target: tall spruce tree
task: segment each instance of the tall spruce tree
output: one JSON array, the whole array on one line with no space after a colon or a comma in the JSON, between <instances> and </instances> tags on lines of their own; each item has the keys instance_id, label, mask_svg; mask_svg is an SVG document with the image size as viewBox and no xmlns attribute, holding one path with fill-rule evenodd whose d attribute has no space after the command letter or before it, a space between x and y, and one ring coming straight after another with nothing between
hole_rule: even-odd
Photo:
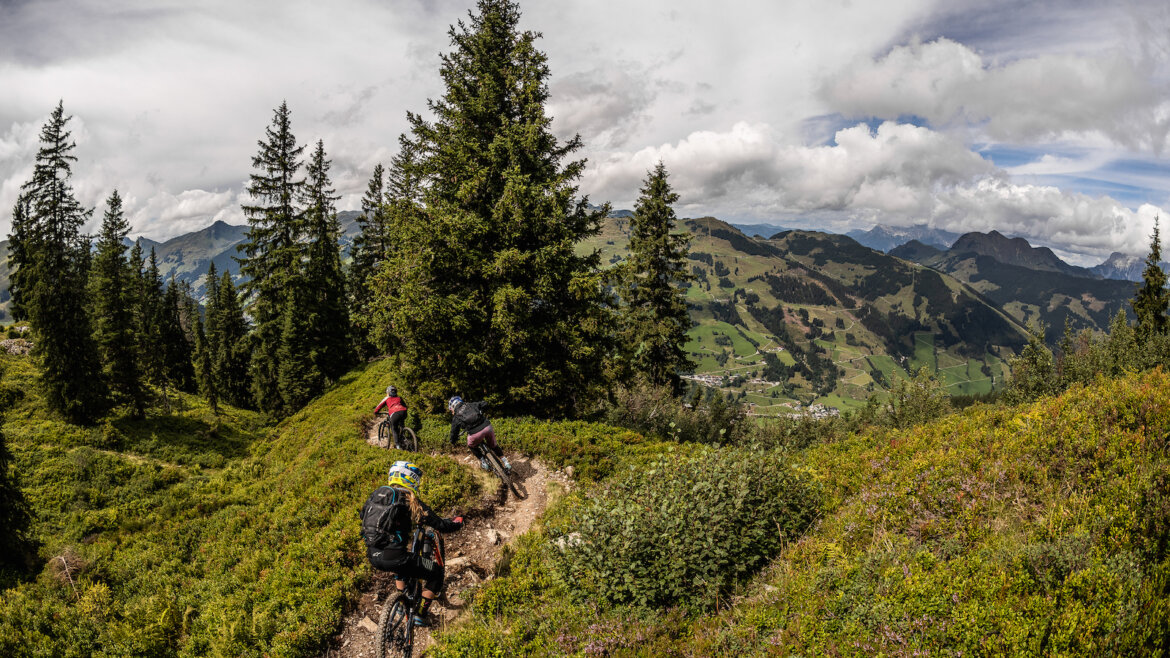
<instances>
[{"instance_id":1,"label":"tall spruce tree","mask_svg":"<svg viewBox=\"0 0 1170 658\"><path fill-rule=\"evenodd\" d=\"M375 324L380 347L399 356L405 382L434 402L456 391L485 398L505 407L539 413L565 413L579 407L579 398L602 383L606 333L597 253L581 256L573 249L582 238L595 234L602 216L576 195L583 161L565 161L580 145L579 137L558 144L545 111L549 72L545 55L535 48L536 33L519 30L520 11L514 1L480 0L468 23L460 22L449 31L452 50L440 59L445 95L428 103L433 121L410 113L411 136L403 141L418 157L403 173L418 178L422 201L407 221L391 220L395 247L386 267L379 269L375 281Z\"/></svg>"},{"instance_id":2,"label":"tall spruce tree","mask_svg":"<svg viewBox=\"0 0 1170 658\"><path fill-rule=\"evenodd\" d=\"M74 144L66 125L70 118L64 115L63 104L59 103L42 129L32 179L21 187L22 215L14 226L11 268L22 271L16 283L17 306L33 327L34 353L41 363L41 381L45 389L49 406L77 422L94 422L108 407L108 396L86 306L90 242L80 230L93 212L76 201L71 183Z\"/></svg>"},{"instance_id":3,"label":"tall spruce tree","mask_svg":"<svg viewBox=\"0 0 1170 658\"><path fill-rule=\"evenodd\" d=\"M194 355L195 374L199 392L206 399L214 414L218 414L219 410L218 404L220 395L213 378L211 355L213 351L210 347L206 336L205 325L202 318L196 317L195 332L195 350Z\"/></svg>"},{"instance_id":4,"label":"tall spruce tree","mask_svg":"<svg viewBox=\"0 0 1170 658\"><path fill-rule=\"evenodd\" d=\"M163 388L165 397L167 385L167 364L163 325L166 321L165 294L162 277L158 266L156 251L152 246L150 255L140 273L137 304L141 325L141 330L137 343L140 361L147 379L151 384Z\"/></svg>"},{"instance_id":5,"label":"tall spruce tree","mask_svg":"<svg viewBox=\"0 0 1170 658\"><path fill-rule=\"evenodd\" d=\"M308 301L308 288L298 286L287 298L279 355L278 388L282 406L275 411L284 415L291 414L302 407L323 389L324 377L317 365L317 352L311 340L312 315L302 312Z\"/></svg>"},{"instance_id":6,"label":"tall spruce tree","mask_svg":"<svg viewBox=\"0 0 1170 658\"><path fill-rule=\"evenodd\" d=\"M350 251L352 259L349 268L347 290L350 302L349 311L351 316L356 350L360 358L369 358L374 352L368 325L364 320L370 309L371 297L369 281L375 269L384 259L383 252L379 247L388 225L385 197L385 175L383 165L379 162L375 167L361 203L362 212L357 219L359 233L354 238Z\"/></svg>"},{"instance_id":7,"label":"tall spruce tree","mask_svg":"<svg viewBox=\"0 0 1170 658\"><path fill-rule=\"evenodd\" d=\"M8 250L11 264L28 263L30 257L29 248L35 246L30 217L31 213L29 196L21 194L14 205ZM9 291L11 297L10 312L15 321L27 320L28 316L25 310L24 291L28 288L27 279L32 270L10 266Z\"/></svg>"},{"instance_id":8,"label":"tall spruce tree","mask_svg":"<svg viewBox=\"0 0 1170 658\"><path fill-rule=\"evenodd\" d=\"M1140 340L1147 340L1154 335L1165 335L1170 327L1170 320L1167 316L1167 312L1170 307L1170 292L1166 289L1167 277L1161 266L1161 253L1159 220L1156 216L1151 241L1150 252L1145 261L1146 266L1143 272L1143 282L1138 289L1132 302L1132 306L1137 317L1137 332Z\"/></svg>"},{"instance_id":9,"label":"tall spruce tree","mask_svg":"<svg viewBox=\"0 0 1170 658\"><path fill-rule=\"evenodd\" d=\"M677 220L672 205L680 198L670 187L665 166L660 161L646 178L630 222L629 258L618 268L619 284L617 288L622 301L622 341L627 373L645 377L651 384L671 386L677 393L682 391L681 371L691 369L694 365L683 348L691 324L683 289L679 284L693 278L687 270L688 234L675 232Z\"/></svg>"},{"instance_id":10,"label":"tall spruce tree","mask_svg":"<svg viewBox=\"0 0 1170 658\"><path fill-rule=\"evenodd\" d=\"M121 198L116 189L107 200L107 207L97 242L90 282L93 304L93 330L100 352L103 369L115 401L129 406L135 417L143 417L146 397L135 341L134 302L135 275L126 256L127 247L124 242L131 228L124 217Z\"/></svg>"},{"instance_id":11,"label":"tall spruce tree","mask_svg":"<svg viewBox=\"0 0 1170 658\"><path fill-rule=\"evenodd\" d=\"M192 393L195 389L195 376L192 358L193 346L183 325L183 311L184 303L180 286L172 276L165 289L161 311L161 343L163 348L164 374L165 381L181 391Z\"/></svg>"},{"instance_id":12,"label":"tall spruce tree","mask_svg":"<svg viewBox=\"0 0 1170 658\"><path fill-rule=\"evenodd\" d=\"M249 370L251 343L248 325L244 315L240 298L228 272L224 271L216 288L215 317L217 335L215 349L212 355L212 372L221 397L234 407L250 408L254 406L250 385Z\"/></svg>"},{"instance_id":13,"label":"tall spruce tree","mask_svg":"<svg viewBox=\"0 0 1170 658\"><path fill-rule=\"evenodd\" d=\"M248 278L243 287L254 323L253 348L250 369L252 393L256 406L265 411L276 411L283 407L279 394L279 356L289 292L300 285L304 212L300 205L304 181L300 176L302 146L298 145L291 130L290 113L286 102L282 102L266 132L266 139L258 141L259 151L252 161L254 170L247 190L254 204L242 206L250 224L246 241L239 246L244 258L238 258L241 274Z\"/></svg>"},{"instance_id":14,"label":"tall spruce tree","mask_svg":"<svg viewBox=\"0 0 1170 658\"><path fill-rule=\"evenodd\" d=\"M329 178L330 161L326 159L323 141L319 140L308 164L305 191L306 220L309 243L305 275L305 307L296 311L306 314L308 339L311 346L315 369L326 381L335 381L353 365L348 309L346 303L345 279L341 261L339 239L341 233L334 204L340 197L336 195Z\"/></svg>"}]
</instances>

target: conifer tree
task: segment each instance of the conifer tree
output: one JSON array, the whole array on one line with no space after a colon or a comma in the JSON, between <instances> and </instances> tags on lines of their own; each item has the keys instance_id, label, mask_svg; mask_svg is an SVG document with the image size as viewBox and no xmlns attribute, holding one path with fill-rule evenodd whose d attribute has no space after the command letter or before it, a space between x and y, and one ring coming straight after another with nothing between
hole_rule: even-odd
<instances>
[{"instance_id":1,"label":"conifer tree","mask_svg":"<svg viewBox=\"0 0 1170 658\"><path fill-rule=\"evenodd\" d=\"M1151 250L1145 261L1146 266L1143 272L1143 283L1138 289L1132 302L1133 309L1137 318L1137 332L1140 340L1147 340L1154 335L1165 335L1170 327L1170 320L1167 316L1167 311L1170 306L1170 292L1166 290L1167 278L1161 267L1161 252L1159 222L1155 217L1153 233L1151 237Z\"/></svg>"},{"instance_id":2,"label":"conifer tree","mask_svg":"<svg viewBox=\"0 0 1170 658\"><path fill-rule=\"evenodd\" d=\"M275 411L283 406L279 398L279 355L289 292L301 283L296 280L300 276L302 252L301 241L304 234L304 211L299 206L305 181L300 177L302 146L298 145L291 130L290 111L283 101L266 131L266 139L257 142L260 148L252 163L254 170L248 188L253 204L242 206L250 224L246 240L239 248L245 256L239 259L241 274L247 278L242 290L251 303L250 309L254 322L253 348L250 368L252 393L256 405L263 411Z\"/></svg>"},{"instance_id":3,"label":"conifer tree","mask_svg":"<svg viewBox=\"0 0 1170 658\"><path fill-rule=\"evenodd\" d=\"M306 338L311 346L315 369L326 381L335 381L353 365L353 351L350 345L349 317L346 301L345 283L339 247L340 229L334 204L340 197L335 194L328 174L331 163L326 159L323 142L319 140L307 166L306 197L306 218L309 242L305 278L305 305L295 312L305 313L308 333ZM320 388L312 393L319 394Z\"/></svg>"},{"instance_id":4,"label":"conifer tree","mask_svg":"<svg viewBox=\"0 0 1170 658\"><path fill-rule=\"evenodd\" d=\"M138 344L140 358L146 378L152 384L162 387L165 395L167 380L167 360L162 325L166 321L165 300L165 293L155 250L152 246L150 256L141 270L138 291L138 312L140 317L141 327Z\"/></svg>"},{"instance_id":5,"label":"conifer tree","mask_svg":"<svg viewBox=\"0 0 1170 658\"><path fill-rule=\"evenodd\" d=\"M14 205L8 251L10 262L14 264L27 263L30 258L29 248L35 246L31 243L33 239L28 196L21 194ZM24 307L24 292L27 288L26 278L31 272L30 268L10 267L9 290L11 297L10 312L15 321L27 320L28 316Z\"/></svg>"},{"instance_id":6,"label":"conifer tree","mask_svg":"<svg viewBox=\"0 0 1170 658\"><path fill-rule=\"evenodd\" d=\"M60 102L42 129L32 179L21 188L21 200L25 204L12 238L17 245L13 252L12 269L22 270L16 283L17 304L32 326L34 343L33 354L42 362L41 381L45 388L49 406L77 422L94 422L108 407L107 393L86 306L90 240L81 233L81 228L93 212L76 201L70 181L74 144L66 127L68 120Z\"/></svg>"},{"instance_id":7,"label":"conifer tree","mask_svg":"<svg viewBox=\"0 0 1170 658\"><path fill-rule=\"evenodd\" d=\"M682 391L680 372L694 367L684 348L691 323L681 283L693 278L687 269L688 234L674 232L677 220L672 205L679 195L671 190L665 166L660 161L646 179L630 222L629 257L617 271L620 280L618 288L622 303L622 340L627 368L656 385L668 385L677 393Z\"/></svg>"},{"instance_id":8,"label":"conifer tree","mask_svg":"<svg viewBox=\"0 0 1170 658\"><path fill-rule=\"evenodd\" d=\"M297 411L322 390L324 382L323 375L317 367L317 354L310 339L311 318L301 310L306 302L302 299L307 289L297 288L287 298L279 355L278 389L282 406L275 411L286 415Z\"/></svg>"},{"instance_id":9,"label":"conifer tree","mask_svg":"<svg viewBox=\"0 0 1170 658\"><path fill-rule=\"evenodd\" d=\"M123 241L130 231L130 225L123 216L122 201L116 189L109 197L97 244L90 284L92 294L94 335L99 348L104 372L116 402L130 405L134 417L143 417L146 396L135 341L134 302L135 275L126 257L127 248Z\"/></svg>"},{"instance_id":10,"label":"conifer tree","mask_svg":"<svg viewBox=\"0 0 1170 658\"><path fill-rule=\"evenodd\" d=\"M161 343L163 348L164 374L164 381L172 385L180 391L191 392L195 390L195 378L192 357L193 347L183 326L183 303L180 287L172 276L164 292L161 314Z\"/></svg>"},{"instance_id":11,"label":"conifer tree","mask_svg":"<svg viewBox=\"0 0 1170 658\"><path fill-rule=\"evenodd\" d=\"M211 356L212 351L208 343L205 330L205 325L202 318L196 317L195 332L195 372L200 394L206 399L214 414L218 414L219 393L213 378Z\"/></svg>"},{"instance_id":12,"label":"conifer tree","mask_svg":"<svg viewBox=\"0 0 1170 658\"><path fill-rule=\"evenodd\" d=\"M549 72L545 55L535 48L536 33L518 30L520 14L517 4L506 0L480 0L468 23L460 22L449 31L452 50L441 58L445 95L428 103L433 122L410 113L411 136L403 140L418 156L402 173L419 179L420 203L407 221L392 218L393 254L375 278L375 325L380 348L400 357L405 381L434 402L456 391L485 398L503 406L539 413L566 412L578 407L578 397L601 384L606 334L597 254L577 255L573 248L583 238L596 233L602 212L591 212L575 186L584 162L565 160L580 147L579 137L558 144L545 111Z\"/></svg>"},{"instance_id":13,"label":"conifer tree","mask_svg":"<svg viewBox=\"0 0 1170 658\"><path fill-rule=\"evenodd\" d=\"M253 407L249 376L250 340L247 322L244 316L240 299L229 272L224 271L216 288L216 307L215 316L217 336L215 350L212 356L212 371L220 397L233 406L248 408Z\"/></svg>"},{"instance_id":14,"label":"conifer tree","mask_svg":"<svg viewBox=\"0 0 1170 658\"><path fill-rule=\"evenodd\" d=\"M351 246L351 261L347 277L350 308L356 350L360 358L367 358L373 355L374 351L365 317L370 310L371 296L369 281L376 267L385 258L378 246L388 225L384 186L385 176L382 164L378 163L375 167L362 202L362 212L357 219L359 234L355 237Z\"/></svg>"}]
</instances>

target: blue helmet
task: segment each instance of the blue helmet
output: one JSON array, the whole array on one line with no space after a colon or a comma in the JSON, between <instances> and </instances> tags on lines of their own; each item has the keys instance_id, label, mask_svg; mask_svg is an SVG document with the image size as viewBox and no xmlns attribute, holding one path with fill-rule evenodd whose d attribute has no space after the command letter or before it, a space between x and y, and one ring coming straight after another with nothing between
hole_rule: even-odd
<instances>
[{"instance_id":1,"label":"blue helmet","mask_svg":"<svg viewBox=\"0 0 1170 658\"><path fill-rule=\"evenodd\" d=\"M453 412L456 406L457 406L463 402L463 400L460 396L456 395L456 396L451 397L448 403L448 409Z\"/></svg>"}]
</instances>

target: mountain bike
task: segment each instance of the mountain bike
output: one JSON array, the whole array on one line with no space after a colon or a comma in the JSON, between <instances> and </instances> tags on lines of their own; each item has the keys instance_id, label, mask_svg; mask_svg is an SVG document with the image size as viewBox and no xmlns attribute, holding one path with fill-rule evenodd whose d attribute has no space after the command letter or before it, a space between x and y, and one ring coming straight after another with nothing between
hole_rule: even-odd
<instances>
[{"instance_id":1,"label":"mountain bike","mask_svg":"<svg viewBox=\"0 0 1170 658\"><path fill-rule=\"evenodd\" d=\"M422 584L416 577L404 577L405 588L394 596L383 609L380 619L376 652L377 658L385 658L389 656L400 656L407 658L412 657L415 626L412 620L422 600ZM410 552L421 555L424 560L431 560L440 565L444 564L444 546L442 535L430 528L425 528L420 525L414 531Z\"/></svg>"},{"instance_id":2,"label":"mountain bike","mask_svg":"<svg viewBox=\"0 0 1170 658\"><path fill-rule=\"evenodd\" d=\"M393 448L393 433L390 426L389 419L389 414L379 412L377 415L383 417L378 426L378 440L379 446L383 446L387 449ZM402 441L404 445L403 450L414 452L418 452L418 440L414 431L408 427L403 427Z\"/></svg>"},{"instance_id":3,"label":"mountain bike","mask_svg":"<svg viewBox=\"0 0 1170 658\"><path fill-rule=\"evenodd\" d=\"M521 493L511 475L493 451L487 448L488 447L482 442L470 448L472 453L477 459L486 460L490 468L501 480L504 484L506 488L510 489L518 499L522 499L527 496Z\"/></svg>"}]
</instances>

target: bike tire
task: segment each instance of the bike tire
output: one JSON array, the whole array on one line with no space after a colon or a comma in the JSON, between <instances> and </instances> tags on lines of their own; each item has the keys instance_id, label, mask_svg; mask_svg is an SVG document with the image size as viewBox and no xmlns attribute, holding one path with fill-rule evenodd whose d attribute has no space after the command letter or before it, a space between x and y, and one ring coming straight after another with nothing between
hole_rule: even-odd
<instances>
[{"instance_id":1,"label":"bike tire","mask_svg":"<svg viewBox=\"0 0 1170 658\"><path fill-rule=\"evenodd\" d=\"M412 429L407 427L403 431L403 440L405 445L405 449L412 452L417 452L419 448L418 440L416 434Z\"/></svg>"},{"instance_id":2,"label":"bike tire","mask_svg":"<svg viewBox=\"0 0 1170 658\"><path fill-rule=\"evenodd\" d=\"M409 657L411 653L411 643L413 639L413 625L409 619L411 611L409 600L405 593L399 593L383 610L380 618L378 640L376 650L376 658L384 658L400 655Z\"/></svg>"},{"instance_id":3,"label":"bike tire","mask_svg":"<svg viewBox=\"0 0 1170 658\"><path fill-rule=\"evenodd\" d=\"M379 447L384 447L388 450L391 446L389 440L389 429L387 423L384 421L378 425L378 441Z\"/></svg>"},{"instance_id":4,"label":"bike tire","mask_svg":"<svg viewBox=\"0 0 1170 658\"><path fill-rule=\"evenodd\" d=\"M487 450L487 457L489 464L495 473L512 492L517 499L522 499L525 497L519 490L510 475L493 451Z\"/></svg>"}]
</instances>

